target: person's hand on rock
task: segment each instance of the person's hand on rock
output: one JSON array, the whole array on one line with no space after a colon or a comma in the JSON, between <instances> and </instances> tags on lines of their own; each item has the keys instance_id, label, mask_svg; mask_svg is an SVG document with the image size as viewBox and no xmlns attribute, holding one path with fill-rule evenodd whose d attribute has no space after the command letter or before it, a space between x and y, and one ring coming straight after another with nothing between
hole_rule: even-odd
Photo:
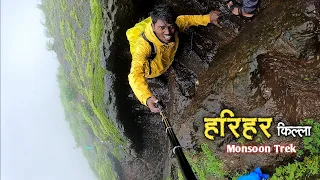
<instances>
[{"instance_id":1,"label":"person's hand on rock","mask_svg":"<svg viewBox=\"0 0 320 180\"><path fill-rule=\"evenodd\" d=\"M212 11L208 14L210 14L210 22L215 25L219 27L221 27L218 23L218 19L220 15L220 11Z\"/></svg>"},{"instance_id":2,"label":"person's hand on rock","mask_svg":"<svg viewBox=\"0 0 320 180\"><path fill-rule=\"evenodd\" d=\"M146 103L149 108L151 112L157 113L160 112L159 108L155 107L155 104L159 102L158 101L156 97L154 96L150 96L152 97L148 98Z\"/></svg>"}]
</instances>

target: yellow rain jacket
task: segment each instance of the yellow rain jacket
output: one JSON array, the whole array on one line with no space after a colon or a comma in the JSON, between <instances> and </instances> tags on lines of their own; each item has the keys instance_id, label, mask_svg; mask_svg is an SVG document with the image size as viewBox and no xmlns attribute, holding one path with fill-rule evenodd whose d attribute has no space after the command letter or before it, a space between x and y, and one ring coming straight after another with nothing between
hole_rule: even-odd
<instances>
[{"instance_id":1,"label":"yellow rain jacket","mask_svg":"<svg viewBox=\"0 0 320 180\"><path fill-rule=\"evenodd\" d=\"M132 61L130 73L128 76L130 85L134 93L139 100L142 104L146 105L147 99L153 95L149 89L145 78L153 78L158 76L162 74L169 68L173 61L179 43L179 39L177 33L175 35L175 41L167 44L163 43L157 38L152 29L151 22L146 26L144 33L147 39L153 43L156 47L156 56L151 62L151 70L150 72L148 58L152 51L149 43L140 36L137 41L137 45L138 44L134 53L132 56ZM176 21L179 31L185 31L188 27L201 25L206 26L210 21L210 14L206 15L186 15L178 16ZM151 72L151 74L148 73Z\"/></svg>"}]
</instances>

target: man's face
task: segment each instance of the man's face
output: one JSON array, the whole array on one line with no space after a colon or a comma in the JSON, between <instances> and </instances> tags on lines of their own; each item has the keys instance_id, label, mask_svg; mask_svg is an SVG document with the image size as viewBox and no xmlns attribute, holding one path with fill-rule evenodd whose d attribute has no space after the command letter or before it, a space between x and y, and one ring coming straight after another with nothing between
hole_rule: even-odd
<instances>
[{"instance_id":1,"label":"man's face","mask_svg":"<svg viewBox=\"0 0 320 180\"><path fill-rule=\"evenodd\" d=\"M176 31L176 27L175 24L170 24L162 20L157 20L157 22L156 23L152 25L153 29L153 30L158 38L164 43L168 43L173 41L174 39L174 35Z\"/></svg>"}]
</instances>

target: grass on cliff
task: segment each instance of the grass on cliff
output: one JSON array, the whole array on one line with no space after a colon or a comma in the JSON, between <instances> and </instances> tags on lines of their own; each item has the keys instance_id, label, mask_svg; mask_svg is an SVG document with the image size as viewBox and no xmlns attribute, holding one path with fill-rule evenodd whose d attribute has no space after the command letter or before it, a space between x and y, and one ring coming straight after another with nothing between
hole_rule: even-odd
<instances>
[{"instance_id":1,"label":"grass on cliff","mask_svg":"<svg viewBox=\"0 0 320 180\"><path fill-rule=\"evenodd\" d=\"M320 123L315 121L311 119L307 119L300 124L303 125L312 126L311 137L303 137L303 149L298 151L298 156L299 156L305 159L302 162L296 161L285 166L281 166L277 168L271 179L272 180L284 180L307 179L320 179Z\"/></svg>"},{"instance_id":2,"label":"grass on cliff","mask_svg":"<svg viewBox=\"0 0 320 180\"><path fill-rule=\"evenodd\" d=\"M302 142L304 147L300 150L298 150L297 156L304 160L301 161L295 161L285 166L281 166L276 169L270 180L283 180L306 179L320 179L320 123L315 121L311 119L307 119L300 123L305 126L312 126L311 137L303 137ZM230 174L223 170L223 162L217 159L210 149L206 143L201 144L201 152L192 152L192 154L186 154L189 162L191 165L193 170L197 175L200 180L213 179L222 179ZM248 172L244 172L240 174L238 173L231 179L236 179L244 174L248 174Z\"/></svg>"},{"instance_id":3,"label":"grass on cliff","mask_svg":"<svg viewBox=\"0 0 320 180\"><path fill-rule=\"evenodd\" d=\"M95 143L95 147L97 155L97 160L96 165L95 169L96 167L97 172L102 180L115 180L119 178L113 173L112 165L107 154L108 151L107 150L105 147L98 143Z\"/></svg>"},{"instance_id":4,"label":"grass on cliff","mask_svg":"<svg viewBox=\"0 0 320 180\"><path fill-rule=\"evenodd\" d=\"M100 55L100 45L102 34L102 9L99 0L90 0L90 12L88 16L90 19L90 27L83 27L87 29L87 34L80 34L78 29L83 25L79 25L82 12L77 12L76 10L82 3L75 1L72 4L65 0L59 0L57 5L51 5L53 0L42 0L50 5L40 5L47 8L44 12L50 12L47 21L54 21L58 28L64 51L64 55L62 61L66 60L65 64L69 64L69 67L64 67L70 74L66 76L75 88L79 97L90 104L89 111L93 111L94 116L98 119L98 124L93 122L92 119L84 109L80 103L78 106L79 110L83 113L83 116L95 132L100 132L95 135L102 140L110 139L117 143L124 144L123 137L119 135L119 133L113 122L109 119L105 113L106 105L104 101L104 75L108 72L101 66ZM55 18L59 19L52 19L51 12L54 11L59 14ZM89 36L89 41L81 37ZM51 29L58 29L51 26L53 23L49 23ZM57 39L54 35L58 33L52 33L51 36ZM56 9L50 9L50 7L56 7Z\"/></svg>"},{"instance_id":5,"label":"grass on cliff","mask_svg":"<svg viewBox=\"0 0 320 180\"><path fill-rule=\"evenodd\" d=\"M303 146L302 149L298 150L297 156L304 160L299 161L295 160L295 161L284 166L280 166L276 168L275 172L269 180L285 180L308 179L320 179L320 123L315 121L312 119L307 119L300 123L303 127L304 125L308 126L312 126L311 137L303 137L302 142ZM242 174L248 174L247 172ZM236 176L239 177L240 175Z\"/></svg>"},{"instance_id":6,"label":"grass on cliff","mask_svg":"<svg viewBox=\"0 0 320 180\"><path fill-rule=\"evenodd\" d=\"M199 179L200 180L205 180L215 178L223 178L227 173L222 169L223 165L223 162L216 158L216 157L212 152L208 146L208 145L204 143L205 144L201 144L201 152L199 153L194 152L193 154L187 154L187 158L193 170L197 175Z\"/></svg>"},{"instance_id":7,"label":"grass on cliff","mask_svg":"<svg viewBox=\"0 0 320 180\"><path fill-rule=\"evenodd\" d=\"M119 154L120 150L118 146L110 147L103 144L97 138L97 134L102 136L101 128L97 127L97 123L98 119L94 116L94 112L90 109L90 105L86 102L78 103L73 103L77 97L77 93L75 89L70 82L66 81L68 79L61 75L65 72L61 70L61 65L60 68L60 77L58 77L61 91L61 100L64 106L66 117L70 125L71 130L75 139L77 143L77 148L82 148L85 156L88 160L90 166L98 176L102 179L108 179L111 177L118 177L114 172L113 167L109 158L106 154L110 153L119 159L121 158ZM85 146L89 146L93 147L92 150L87 150Z\"/></svg>"},{"instance_id":8,"label":"grass on cliff","mask_svg":"<svg viewBox=\"0 0 320 180\"><path fill-rule=\"evenodd\" d=\"M82 0L60 0L56 1L52 0L42 0L38 7L43 13L45 17L43 24L46 28L46 36L55 42L50 44L50 48L56 52L60 65L58 77L61 91L61 100L64 106L66 114L66 118L69 122L73 134L80 147L88 145L92 146L94 150L91 151L83 150L90 164L96 171L99 175L101 179L108 179L116 176L112 170L112 165L106 153L110 153L119 159L123 148L126 144L124 136L119 132L112 120L107 117L106 110L107 105L104 101L104 88L105 86L104 77L108 72L101 65L100 53L101 49L100 47L103 30L102 12L102 8L99 0L91 0L87 3ZM112 146L105 147L107 144L97 144L97 142L112 142Z\"/></svg>"}]
</instances>

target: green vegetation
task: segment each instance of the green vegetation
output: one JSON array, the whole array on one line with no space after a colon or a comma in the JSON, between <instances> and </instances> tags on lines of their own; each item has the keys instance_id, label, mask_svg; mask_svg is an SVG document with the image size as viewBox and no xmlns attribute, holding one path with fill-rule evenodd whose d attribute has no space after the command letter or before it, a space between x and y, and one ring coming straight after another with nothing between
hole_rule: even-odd
<instances>
[{"instance_id":1,"label":"green vegetation","mask_svg":"<svg viewBox=\"0 0 320 180\"><path fill-rule=\"evenodd\" d=\"M220 178L224 177L227 173L222 169L223 165L223 162L217 159L213 153L212 153L207 144L205 144L205 143L201 145L201 148L202 152L192 154L188 159L188 160L192 167L193 171L197 173L199 179L202 180L213 179L210 177Z\"/></svg>"},{"instance_id":2,"label":"green vegetation","mask_svg":"<svg viewBox=\"0 0 320 180\"><path fill-rule=\"evenodd\" d=\"M45 32L45 36L48 38L54 37L56 35L55 26L56 20L54 17L55 14L54 13L57 8L56 7L54 1L50 0L42 0L42 4L38 4L37 6L43 13L44 11L45 17L45 21L43 22L42 20L41 22L46 28Z\"/></svg>"},{"instance_id":3,"label":"green vegetation","mask_svg":"<svg viewBox=\"0 0 320 180\"><path fill-rule=\"evenodd\" d=\"M64 12L66 12L68 8L68 2L65 0L59 0L59 3L58 1L60 9Z\"/></svg>"},{"instance_id":4,"label":"green vegetation","mask_svg":"<svg viewBox=\"0 0 320 180\"><path fill-rule=\"evenodd\" d=\"M284 180L307 179L320 179L320 123L315 121L311 119L307 119L301 123L301 125L312 126L311 137L303 137L303 149L298 151L298 157L303 159L303 161L295 161L285 166L281 166L277 168L275 172L271 178L271 180ZM187 156L188 160L192 167L194 172L196 172L200 180L211 179L215 178L220 179L226 176L230 177L230 173L227 172L222 169L223 165L223 162L218 160L213 154L207 144L201 144L201 153L194 152L191 155ZM232 179L235 180L244 174L246 174L249 172L245 172L241 173L237 173L233 175ZM240 144L244 145L246 141L244 138L240 138L237 140ZM258 136L257 137L256 142L263 143L263 138Z\"/></svg>"},{"instance_id":5,"label":"green vegetation","mask_svg":"<svg viewBox=\"0 0 320 180\"><path fill-rule=\"evenodd\" d=\"M241 137L237 139L237 142L241 144L242 145L244 145L246 141L246 140L242 135Z\"/></svg>"},{"instance_id":6,"label":"green vegetation","mask_svg":"<svg viewBox=\"0 0 320 180\"><path fill-rule=\"evenodd\" d=\"M112 165L107 155L107 149L102 145L98 143L95 143L95 146L97 154L96 170L100 177L100 179L107 180L114 180L118 179L116 175L113 172Z\"/></svg>"},{"instance_id":7,"label":"green vegetation","mask_svg":"<svg viewBox=\"0 0 320 180\"><path fill-rule=\"evenodd\" d=\"M58 71L57 77L59 84L61 90L60 97L62 101L63 102L68 103L66 102L71 102L76 99L77 94L76 90L70 82L68 81L67 80L66 76L61 66L59 66Z\"/></svg>"},{"instance_id":8,"label":"green vegetation","mask_svg":"<svg viewBox=\"0 0 320 180\"><path fill-rule=\"evenodd\" d=\"M177 174L178 180L184 180L183 174L182 174L181 170L178 170Z\"/></svg>"},{"instance_id":9,"label":"green vegetation","mask_svg":"<svg viewBox=\"0 0 320 180\"><path fill-rule=\"evenodd\" d=\"M311 136L309 137L303 137L303 150L298 151L298 156L303 157L304 155L304 160L301 162L296 161L292 163L290 163L286 166L278 167L272 177L271 180L284 180L307 179L311 179L310 177L316 176L320 179L320 123L315 121L311 119L308 119L301 123L301 125L305 125L312 126Z\"/></svg>"},{"instance_id":10,"label":"green vegetation","mask_svg":"<svg viewBox=\"0 0 320 180\"><path fill-rule=\"evenodd\" d=\"M307 157L306 157L303 162L297 162L289 163L287 166L279 167L276 169L276 173L274 173L271 179L272 180L293 180L307 178L313 175L319 175L319 171L320 167L319 165L320 163L319 156L315 156L311 158Z\"/></svg>"},{"instance_id":11,"label":"green vegetation","mask_svg":"<svg viewBox=\"0 0 320 180\"><path fill-rule=\"evenodd\" d=\"M112 169L112 164L107 154L111 154L120 160L124 150L122 147L126 147L126 142L124 136L120 133L112 120L107 117L106 110L108 105L104 101L104 76L109 73L101 66L100 50L101 39L103 31L102 24L102 10L100 0L90 0L90 4L84 1L68 0L42 0L38 7L44 13L44 22L42 23L46 28L45 34L50 39L47 44L47 49L56 52L60 64L59 71L57 76L61 92L60 98L65 109L65 114L77 143L77 147L82 148L84 153L88 160L90 165L101 179L117 179L117 176ZM89 146L96 147L92 150L88 150L83 147ZM90 21L89 25L82 23Z\"/></svg>"},{"instance_id":12,"label":"green vegetation","mask_svg":"<svg viewBox=\"0 0 320 180\"><path fill-rule=\"evenodd\" d=\"M76 14L76 10L74 6L70 12L70 17L71 15L72 19L73 17L76 22L79 28L82 28L83 26L79 18L77 12Z\"/></svg>"},{"instance_id":13,"label":"green vegetation","mask_svg":"<svg viewBox=\"0 0 320 180\"><path fill-rule=\"evenodd\" d=\"M260 144L266 143L265 142L266 136L264 134L261 130L257 130L257 132L255 136L253 136L253 140L251 141L252 140L247 140L245 137L241 136L236 140L239 144L244 145L248 142L252 143L252 141L256 142Z\"/></svg>"},{"instance_id":14,"label":"green vegetation","mask_svg":"<svg viewBox=\"0 0 320 180\"><path fill-rule=\"evenodd\" d=\"M255 138L254 139L257 143L262 144L264 142L263 139L265 136L262 131L258 131L258 132Z\"/></svg>"},{"instance_id":15,"label":"green vegetation","mask_svg":"<svg viewBox=\"0 0 320 180\"><path fill-rule=\"evenodd\" d=\"M320 153L320 123L318 122L316 122L312 119L307 119L301 123L301 125L306 126L312 126L311 136L309 137L303 137L303 141L304 149L302 152L300 151L299 155L303 155L308 153L311 155L319 155Z\"/></svg>"},{"instance_id":16,"label":"green vegetation","mask_svg":"<svg viewBox=\"0 0 320 180\"><path fill-rule=\"evenodd\" d=\"M232 178L232 180L236 180L241 176L242 176L246 174L250 174L249 173L247 170L241 173L237 172Z\"/></svg>"}]
</instances>

